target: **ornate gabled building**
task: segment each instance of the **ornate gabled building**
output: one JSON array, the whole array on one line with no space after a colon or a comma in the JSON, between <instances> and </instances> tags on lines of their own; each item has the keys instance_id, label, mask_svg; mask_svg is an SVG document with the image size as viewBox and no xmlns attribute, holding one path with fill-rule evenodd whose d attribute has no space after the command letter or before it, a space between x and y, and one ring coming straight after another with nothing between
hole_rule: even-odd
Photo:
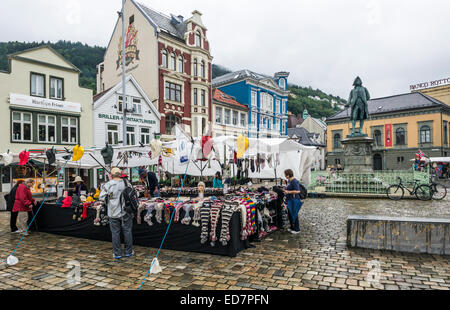
<instances>
[{"instance_id":1,"label":"ornate gabled building","mask_svg":"<svg viewBox=\"0 0 450 310\"><path fill-rule=\"evenodd\" d=\"M132 74L161 114L160 132L170 134L173 127L176 123L184 124L196 137L207 129L203 125L211 121L211 63L212 59L209 42L207 38L207 29L202 22L201 13L195 9L187 20L183 16L167 15L158 12L141 3L131 0L127 0L125 6L126 40L125 44L126 58L126 75ZM121 51L122 21L119 17L105 54L104 60L97 68L97 92L101 92L114 86L121 81L122 71ZM194 133L192 128L200 128ZM197 124L193 123L195 118Z\"/></svg>"}]
</instances>

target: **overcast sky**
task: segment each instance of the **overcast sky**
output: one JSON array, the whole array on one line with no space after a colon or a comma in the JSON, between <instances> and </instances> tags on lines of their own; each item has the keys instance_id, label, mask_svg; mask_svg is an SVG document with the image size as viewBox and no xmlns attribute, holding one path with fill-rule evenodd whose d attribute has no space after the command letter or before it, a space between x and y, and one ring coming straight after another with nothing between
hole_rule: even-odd
<instances>
[{"instance_id":1,"label":"overcast sky","mask_svg":"<svg viewBox=\"0 0 450 310\"><path fill-rule=\"evenodd\" d=\"M194 9L201 11L204 24L208 29L208 35L215 62L232 70L249 69L260 73L269 74L283 70L291 72L290 82L304 86L311 86L347 99L355 77L359 74L374 98L409 92L410 84L446 78L450 78L450 0L289 0L280 1L268 0L139 0L152 8L168 15L172 13L189 17ZM112 33L122 0L2 0L2 11L0 41L56 41L60 39L79 41L93 45L106 46Z\"/></svg>"}]
</instances>

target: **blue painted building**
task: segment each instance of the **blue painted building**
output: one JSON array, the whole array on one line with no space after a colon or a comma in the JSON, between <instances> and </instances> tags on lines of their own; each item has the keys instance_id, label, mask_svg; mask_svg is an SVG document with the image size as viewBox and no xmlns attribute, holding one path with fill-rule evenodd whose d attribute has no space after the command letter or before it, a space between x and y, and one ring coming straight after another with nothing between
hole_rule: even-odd
<instances>
[{"instance_id":1,"label":"blue painted building","mask_svg":"<svg viewBox=\"0 0 450 310\"><path fill-rule=\"evenodd\" d=\"M272 138L287 137L287 103L289 94L288 87L288 78L290 73L286 72L277 72L273 77L260 74L247 70L241 70L215 78L212 82L213 88L217 88L235 98L239 102L248 106L249 110L248 130L250 138Z\"/></svg>"}]
</instances>

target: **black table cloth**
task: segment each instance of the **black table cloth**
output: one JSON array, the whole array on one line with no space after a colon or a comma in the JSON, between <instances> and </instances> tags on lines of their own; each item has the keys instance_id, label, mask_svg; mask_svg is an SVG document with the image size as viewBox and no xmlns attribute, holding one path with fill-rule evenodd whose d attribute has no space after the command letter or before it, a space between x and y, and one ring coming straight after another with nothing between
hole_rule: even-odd
<instances>
[{"instance_id":1,"label":"black table cloth","mask_svg":"<svg viewBox=\"0 0 450 310\"><path fill-rule=\"evenodd\" d=\"M230 235L231 239L225 247L218 240L213 248L209 241L205 244L200 244L201 227L197 227L190 225L186 225L179 223L172 223L170 229L163 245L163 249L191 252L203 253L234 257L241 251L250 247L248 240L241 241L240 236L241 226L239 213L234 213L230 223ZM42 232L71 237L111 242L111 234L109 226L95 226L93 223L96 216L96 210L89 208L87 218L81 221L73 220L73 209L58 207L52 204L45 204L37 215L36 222L38 231ZM164 221L159 225L153 216L153 226L149 226L146 222L138 225L135 218L133 228L133 233L134 245L156 248L159 248L168 225ZM217 228L217 236L220 237L221 223L220 219ZM184 210L180 210L180 221L184 216ZM143 220L146 211L143 211L141 215Z\"/></svg>"}]
</instances>

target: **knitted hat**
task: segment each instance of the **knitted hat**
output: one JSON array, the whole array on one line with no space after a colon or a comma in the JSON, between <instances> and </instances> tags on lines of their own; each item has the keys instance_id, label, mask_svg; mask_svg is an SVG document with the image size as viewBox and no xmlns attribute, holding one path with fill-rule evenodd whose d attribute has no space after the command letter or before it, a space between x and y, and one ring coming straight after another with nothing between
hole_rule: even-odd
<instances>
[{"instance_id":1,"label":"knitted hat","mask_svg":"<svg viewBox=\"0 0 450 310\"><path fill-rule=\"evenodd\" d=\"M112 162L114 154L114 150L112 146L108 145L106 147L101 150L101 154L104 160L105 164L106 165L110 165Z\"/></svg>"},{"instance_id":2,"label":"knitted hat","mask_svg":"<svg viewBox=\"0 0 450 310\"><path fill-rule=\"evenodd\" d=\"M151 154L151 158L152 160L160 156L160 155L162 151L162 142L159 140L154 139L150 142Z\"/></svg>"},{"instance_id":3,"label":"knitted hat","mask_svg":"<svg viewBox=\"0 0 450 310\"><path fill-rule=\"evenodd\" d=\"M28 163L30 155L30 153L26 151L22 151L19 155L19 161L20 159L19 164L20 166L25 165Z\"/></svg>"},{"instance_id":4,"label":"knitted hat","mask_svg":"<svg viewBox=\"0 0 450 310\"><path fill-rule=\"evenodd\" d=\"M73 148L73 154L72 161L76 162L77 161L78 161L83 157L84 153L84 148L82 146L78 145Z\"/></svg>"},{"instance_id":5,"label":"knitted hat","mask_svg":"<svg viewBox=\"0 0 450 310\"><path fill-rule=\"evenodd\" d=\"M0 155L0 164L2 164L6 166L10 165L13 161L13 155L9 153L5 153Z\"/></svg>"},{"instance_id":6,"label":"knitted hat","mask_svg":"<svg viewBox=\"0 0 450 310\"><path fill-rule=\"evenodd\" d=\"M46 155L48 160L48 164L51 165L55 163L56 161L56 152L54 148L55 147L51 147L53 148L46 151Z\"/></svg>"},{"instance_id":7,"label":"knitted hat","mask_svg":"<svg viewBox=\"0 0 450 310\"><path fill-rule=\"evenodd\" d=\"M77 182L82 182L83 183L84 182L82 178L80 176L76 176L75 181L74 179L75 184Z\"/></svg>"}]
</instances>

